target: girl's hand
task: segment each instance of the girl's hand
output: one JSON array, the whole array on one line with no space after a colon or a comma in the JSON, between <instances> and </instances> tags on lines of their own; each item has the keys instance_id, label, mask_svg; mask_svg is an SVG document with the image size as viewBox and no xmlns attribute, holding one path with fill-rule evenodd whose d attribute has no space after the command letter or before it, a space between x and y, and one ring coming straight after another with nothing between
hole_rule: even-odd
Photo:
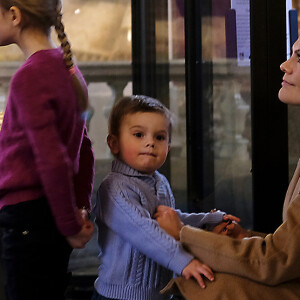
<instances>
[{"instance_id":1,"label":"girl's hand","mask_svg":"<svg viewBox=\"0 0 300 300\"><path fill-rule=\"evenodd\" d=\"M194 277L197 281L201 288L205 288L205 285L203 279L201 275L202 274L206 277L211 281L214 281L214 276L212 270L207 265L203 264L199 261L197 259L193 259L184 269L182 272L182 275L187 279Z\"/></svg>"},{"instance_id":2,"label":"girl's hand","mask_svg":"<svg viewBox=\"0 0 300 300\"><path fill-rule=\"evenodd\" d=\"M74 235L66 237L67 242L69 243L72 248L80 249L85 247L86 243L90 240L93 234L93 223L87 219L85 215L83 215L84 223L82 228L80 232Z\"/></svg>"},{"instance_id":3,"label":"girl's hand","mask_svg":"<svg viewBox=\"0 0 300 300\"><path fill-rule=\"evenodd\" d=\"M83 226L80 232L74 235L66 237L66 238L68 242L72 248L80 249L85 247L86 243L91 239L93 232L93 224L89 221L87 221Z\"/></svg>"}]
</instances>

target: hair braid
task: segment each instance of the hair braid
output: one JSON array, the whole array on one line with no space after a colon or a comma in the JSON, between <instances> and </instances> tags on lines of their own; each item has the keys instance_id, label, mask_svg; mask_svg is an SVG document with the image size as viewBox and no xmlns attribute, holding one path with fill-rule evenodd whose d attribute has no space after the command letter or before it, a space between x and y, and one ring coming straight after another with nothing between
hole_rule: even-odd
<instances>
[{"instance_id":1,"label":"hair braid","mask_svg":"<svg viewBox=\"0 0 300 300\"><path fill-rule=\"evenodd\" d=\"M64 53L64 59L66 66L70 72L72 76L73 85L75 89L77 96L80 108L84 111L87 110L88 106L88 98L86 90L84 84L83 84L81 79L76 73L76 71L74 67L73 54L71 50L71 46L68 40L67 36L65 32L64 26L62 22L62 16L60 3L57 8L57 15L55 25L55 29L57 33L58 38L61 44L61 47Z\"/></svg>"},{"instance_id":2,"label":"hair braid","mask_svg":"<svg viewBox=\"0 0 300 300\"><path fill-rule=\"evenodd\" d=\"M74 66L73 59L73 55L71 49L71 47L66 34L65 31L64 26L62 22L62 14L60 10L58 8L57 15L57 21L55 25L55 29L57 33L59 41L60 41L62 49L63 49L64 53L64 58L67 68L70 69Z\"/></svg>"}]
</instances>

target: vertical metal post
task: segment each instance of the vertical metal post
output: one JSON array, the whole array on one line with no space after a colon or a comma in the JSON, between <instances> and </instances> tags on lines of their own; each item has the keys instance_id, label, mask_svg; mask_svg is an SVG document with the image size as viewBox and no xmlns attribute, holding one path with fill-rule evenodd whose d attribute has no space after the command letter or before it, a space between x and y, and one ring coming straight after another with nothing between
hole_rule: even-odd
<instances>
[{"instance_id":1,"label":"vertical metal post","mask_svg":"<svg viewBox=\"0 0 300 300\"><path fill-rule=\"evenodd\" d=\"M169 1L151 0L156 3L155 8L155 20L164 20L160 26L160 43L167 46L163 50L156 53L156 98L162 102L165 106L169 107L170 103L169 98L170 93L169 84L170 80L169 71L169 31L168 8ZM165 175L172 182L171 175L171 170L170 155L168 155L167 159L159 171ZM164 22L167 20L168 22ZM162 38L164 39L162 42Z\"/></svg>"},{"instance_id":2,"label":"vertical metal post","mask_svg":"<svg viewBox=\"0 0 300 300\"><path fill-rule=\"evenodd\" d=\"M207 15L211 14L211 1L190 0L185 2L185 32L186 54L186 83L187 119L187 150L188 208L192 211L202 211L212 208L214 204L213 194L214 188L214 159L211 134L212 118L209 100L211 92L211 78L212 70L211 63L202 63L202 36L201 32L202 28L202 15L205 11Z\"/></svg>"},{"instance_id":3,"label":"vertical metal post","mask_svg":"<svg viewBox=\"0 0 300 300\"><path fill-rule=\"evenodd\" d=\"M142 94L153 97L156 97L156 52L155 29L155 1L149 0L132 0L132 58L133 94Z\"/></svg>"},{"instance_id":4,"label":"vertical metal post","mask_svg":"<svg viewBox=\"0 0 300 300\"><path fill-rule=\"evenodd\" d=\"M281 222L281 218L282 206L288 183L288 139L287 116L287 106L278 100L278 92L280 88L283 74L279 68L280 64L286 59L286 0L251 0L250 5L251 27L251 75L252 107L252 159L254 210L254 229L265 232L272 232Z\"/></svg>"},{"instance_id":5,"label":"vertical metal post","mask_svg":"<svg viewBox=\"0 0 300 300\"><path fill-rule=\"evenodd\" d=\"M160 0L132 0L132 50L133 94L142 94L159 99L163 103L168 107L169 105L169 73L168 48L165 54L161 53L157 57L156 50L156 37L155 24L157 19L168 20L168 2L166 1L160 2ZM170 159L168 157L165 163L160 170L166 177L170 179ZM166 44L168 44L168 36L166 33ZM168 28L166 27L164 32L168 33Z\"/></svg>"}]
</instances>

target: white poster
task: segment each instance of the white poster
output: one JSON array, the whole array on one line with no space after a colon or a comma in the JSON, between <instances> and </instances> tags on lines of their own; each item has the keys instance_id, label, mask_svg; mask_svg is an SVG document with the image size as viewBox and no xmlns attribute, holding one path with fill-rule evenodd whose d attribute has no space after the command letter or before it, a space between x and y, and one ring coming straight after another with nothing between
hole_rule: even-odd
<instances>
[{"instance_id":1,"label":"white poster","mask_svg":"<svg viewBox=\"0 0 300 300\"><path fill-rule=\"evenodd\" d=\"M292 8L292 0L287 0L286 3L286 33L287 49L287 59L289 59L290 55L290 51L293 49L290 49L290 34L289 17L289 12Z\"/></svg>"},{"instance_id":2,"label":"white poster","mask_svg":"<svg viewBox=\"0 0 300 300\"><path fill-rule=\"evenodd\" d=\"M231 8L236 11L236 22L237 42L237 61L239 66L250 66L250 0L231 0Z\"/></svg>"}]
</instances>

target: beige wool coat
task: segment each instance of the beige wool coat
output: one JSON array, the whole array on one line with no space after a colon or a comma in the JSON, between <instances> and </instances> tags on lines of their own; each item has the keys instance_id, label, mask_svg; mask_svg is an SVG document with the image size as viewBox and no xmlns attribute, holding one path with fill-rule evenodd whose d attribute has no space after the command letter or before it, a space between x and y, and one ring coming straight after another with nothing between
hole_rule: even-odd
<instances>
[{"instance_id":1,"label":"beige wool coat","mask_svg":"<svg viewBox=\"0 0 300 300\"><path fill-rule=\"evenodd\" d=\"M300 300L300 294L300 173L300 160L289 186L284 203L283 214L283 222L273 234L269 234L264 237L255 236L238 240L223 236L188 226L183 227L180 234L180 240L184 247L200 260L212 268L215 273L215 281L211 283L205 279L206 289L201 289L194 279L186 280L182 277L174 278L162 292L167 293L181 294L188 300L196 300L200 299L211 300L250 300L254 299L287 300Z\"/></svg>"}]
</instances>

